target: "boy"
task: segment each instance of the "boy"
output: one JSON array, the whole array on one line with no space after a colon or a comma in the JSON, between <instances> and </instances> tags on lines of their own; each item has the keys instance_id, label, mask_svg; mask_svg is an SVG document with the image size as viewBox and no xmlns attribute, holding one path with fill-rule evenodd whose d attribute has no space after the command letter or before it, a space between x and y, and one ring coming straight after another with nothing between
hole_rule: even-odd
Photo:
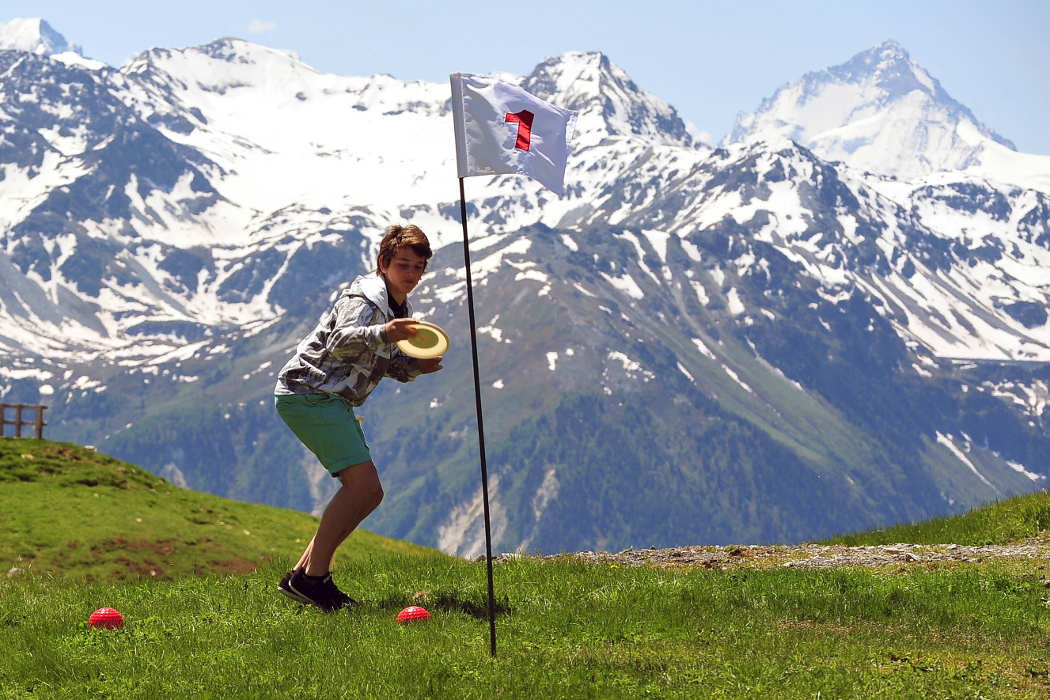
<instances>
[{"instance_id":1,"label":"boy","mask_svg":"<svg viewBox=\"0 0 1050 700\"><path fill-rule=\"evenodd\" d=\"M383 498L383 489L353 408L362 404L384 375L406 382L441 369L441 358L417 359L403 355L394 343L415 334L406 297L418 283L432 254L427 237L417 226L390 226L380 244L376 272L358 276L348 288L342 290L332 308L322 316L314 331L298 345L294 356L280 370L275 391L275 405L281 418L341 484L322 515L318 528L296 566L280 581L279 590L287 596L331 612L357 603L335 586L329 570L335 550Z\"/></svg>"}]
</instances>

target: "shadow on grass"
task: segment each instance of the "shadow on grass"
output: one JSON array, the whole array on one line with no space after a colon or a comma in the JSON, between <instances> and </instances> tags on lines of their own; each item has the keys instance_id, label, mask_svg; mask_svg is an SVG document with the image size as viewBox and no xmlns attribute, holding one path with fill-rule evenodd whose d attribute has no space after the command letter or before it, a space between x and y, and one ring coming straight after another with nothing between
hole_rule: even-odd
<instances>
[{"instance_id":1,"label":"shadow on grass","mask_svg":"<svg viewBox=\"0 0 1050 700\"><path fill-rule=\"evenodd\" d=\"M403 597L388 597L377 602L377 607L384 609L399 610L408 605L419 605L430 610L460 612L481 620L488 620L488 604L486 599L479 602L448 594L438 594L434 595L427 595L418 599L408 600ZM507 601L495 600L494 605L494 611L497 616L509 614L511 609Z\"/></svg>"}]
</instances>

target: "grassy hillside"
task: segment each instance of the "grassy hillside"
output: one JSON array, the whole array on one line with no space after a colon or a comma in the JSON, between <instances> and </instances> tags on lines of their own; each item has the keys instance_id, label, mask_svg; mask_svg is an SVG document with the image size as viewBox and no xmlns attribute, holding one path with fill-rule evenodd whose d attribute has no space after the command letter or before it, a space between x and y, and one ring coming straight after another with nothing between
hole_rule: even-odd
<instances>
[{"instance_id":1,"label":"grassy hillside","mask_svg":"<svg viewBox=\"0 0 1050 700\"><path fill-rule=\"evenodd\" d=\"M0 564L5 572L14 567L24 573L94 581L108 581L142 578L171 579L188 575L245 573L273 563L293 564L316 528L317 518L300 512L237 502L177 487L133 465L73 444L3 437L0 441L0 510L6 521L0 531ZM435 551L357 531L339 552L347 561L366 559L377 552L444 557Z\"/></svg>"},{"instance_id":2,"label":"grassy hillside","mask_svg":"<svg viewBox=\"0 0 1050 700\"><path fill-rule=\"evenodd\" d=\"M0 531L0 554L40 575L0 576L0 697L295 697L602 698L669 697L1049 697L1050 685L1050 608L1046 590L1048 560L933 563L876 570L853 567L831 570L626 567L561 559L516 558L496 565L498 656L489 658L485 565L360 532L336 562L335 577L362 605L330 616L290 601L276 592L276 582L314 524L313 518L294 512L241 504L176 488L137 468L71 444L5 439L0 441L0 509L15 526ZM964 531L999 542L1044 535L1045 493L978 510L939 530L957 542ZM93 609L117 607L127 623L120 631L91 630L86 623ZM398 610L413 603L431 611L431 621L403 627L393 621Z\"/></svg>"},{"instance_id":3,"label":"grassy hillside","mask_svg":"<svg viewBox=\"0 0 1050 700\"><path fill-rule=\"evenodd\" d=\"M523 558L496 565L497 658L489 658L484 565L463 560L444 561L386 553L352 564L344 560L334 573L363 604L356 610L330 615L290 602L274 591L278 567L233 577L68 586L46 578L0 581L0 622L6 654L0 655L0 697L359 697L500 698L895 697L1047 697L1050 693L1050 612L1039 561L1015 565L984 563L878 572L856 568L824 571L631 568ZM91 611L106 604L124 613L126 628L110 632L85 627ZM420 603L433 614L429 622L401 628L393 621L398 609Z\"/></svg>"},{"instance_id":4,"label":"grassy hillside","mask_svg":"<svg viewBox=\"0 0 1050 700\"><path fill-rule=\"evenodd\" d=\"M952 543L966 545L1004 544L1044 536L1050 528L1050 492L1042 491L1037 493L1010 498L960 515L935 519L918 523L903 524L895 527L839 536L827 540L828 544L871 545L901 543L924 544Z\"/></svg>"}]
</instances>

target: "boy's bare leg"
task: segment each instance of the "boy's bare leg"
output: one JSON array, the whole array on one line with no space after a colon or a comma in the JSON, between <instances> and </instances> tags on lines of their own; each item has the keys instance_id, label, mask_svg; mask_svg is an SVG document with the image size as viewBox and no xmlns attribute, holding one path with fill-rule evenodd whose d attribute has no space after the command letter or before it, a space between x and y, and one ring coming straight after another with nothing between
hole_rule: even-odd
<instances>
[{"instance_id":1,"label":"boy's bare leg","mask_svg":"<svg viewBox=\"0 0 1050 700\"><path fill-rule=\"evenodd\" d=\"M369 514L381 503L384 494L374 463L370 461L348 467L337 474L343 484L334 495L323 513L316 533L306 548L296 568L306 568L306 574L312 576L323 576L330 570L331 562L337 548L361 522Z\"/></svg>"}]
</instances>

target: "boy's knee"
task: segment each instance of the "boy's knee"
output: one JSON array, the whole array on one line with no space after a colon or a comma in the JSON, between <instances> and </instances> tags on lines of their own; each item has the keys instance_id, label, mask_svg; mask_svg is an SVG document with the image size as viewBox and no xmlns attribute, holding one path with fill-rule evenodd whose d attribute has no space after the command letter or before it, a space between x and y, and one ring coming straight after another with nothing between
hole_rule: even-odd
<instances>
[{"instance_id":1,"label":"boy's knee","mask_svg":"<svg viewBox=\"0 0 1050 700\"><path fill-rule=\"evenodd\" d=\"M370 493L372 508L375 509L381 504L385 494L381 484L376 484L373 488Z\"/></svg>"},{"instance_id":2,"label":"boy's knee","mask_svg":"<svg viewBox=\"0 0 1050 700\"><path fill-rule=\"evenodd\" d=\"M354 465L338 474L344 488L353 493L360 499L361 507L365 508L370 512L380 505L385 494L382 485L373 463L369 462L358 465Z\"/></svg>"}]
</instances>

